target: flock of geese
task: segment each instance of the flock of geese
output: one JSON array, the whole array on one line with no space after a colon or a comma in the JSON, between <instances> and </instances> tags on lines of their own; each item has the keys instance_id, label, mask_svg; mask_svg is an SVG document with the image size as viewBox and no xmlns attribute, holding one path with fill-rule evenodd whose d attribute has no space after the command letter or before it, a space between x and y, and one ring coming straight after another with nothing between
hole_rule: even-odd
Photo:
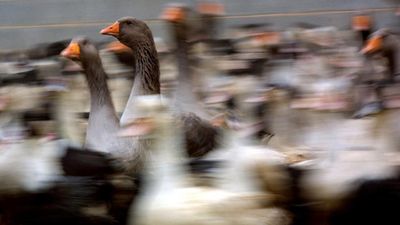
<instances>
[{"instance_id":1,"label":"flock of geese","mask_svg":"<svg viewBox=\"0 0 400 225\"><path fill-rule=\"evenodd\" d=\"M80 63L87 81L90 97L90 109L84 148L72 146L55 135L43 137L37 135L34 129L29 129L29 139L2 143L0 158L0 223L16 225L49 224L82 224L177 225L234 224L241 225L338 224L398 224L399 187L399 171L390 161L377 153L367 152L363 159L356 162L358 170L354 171L354 163L347 161L351 154L347 155L328 166L309 160L299 159L297 153L279 151L265 146L263 138L258 132L265 128L260 124L259 111L265 100L253 94L254 81L244 80L225 91L225 96L211 101L224 105L225 111L214 116L204 108L201 98L194 90L196 80L195 61L191 53L191 44L197 40L187 27L186 17L191 9L181 5L171 5L166 10L163 17L170 27L176 46L175 52L178 66L178 82L175 92L170 96L162 95L160 87L160 66L152 32L144 21L130 17L123 17L99 32L114 37L124 45L114 45L115 49L126 51L130 60L125 62L133 68L133 87L121 118L117 115L107 82L107 76L96 45L84 37L74 37L60 55ZM8 108L11 100L0 99L0 108L16 120L22 117ZM207 172L202 171L198 177L191 173L189 168L195 164L207 167ZM381 163L372 165L367 160L382 158Z\"/></svg>"}]
</instances>

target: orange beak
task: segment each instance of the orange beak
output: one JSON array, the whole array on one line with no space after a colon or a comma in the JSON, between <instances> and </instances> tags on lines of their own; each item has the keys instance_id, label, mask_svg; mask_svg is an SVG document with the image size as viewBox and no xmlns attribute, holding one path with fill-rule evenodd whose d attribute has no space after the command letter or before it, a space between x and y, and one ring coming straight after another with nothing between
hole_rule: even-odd
<instances>
[{"instance_id":1,"label":"orange beak","mask_svg":"<svg viewBox=\"0 0 400 225\"><path fill-rule=\"evenodd\" d=\"M115 41L110 43L106 46L106 50L117 53L126 52L130 52L131 50L130 48L118 41Z\"/></svg>"},{"instance_id":2,"label":"orange beak","mask_svg":"<svg viewBox=\"0 0 400 225\"><path fill-rule=\"evenodd\" d=\"M178 22L183 20L185 16L184 13L183 9L179 7L167 7L163 12L161 18L168 21L173 22Z\"/></svg>"},{"instance_id":3,"label":"orange beak","mask_svg":"<svg viewBox=\"0 0 400 225\"><path fill-rule=\"evenodd\" d=\"M366 45L361 51L362 54L366 54L374 52L380 49L381 49L382 45L382 37L378 36L375 36L368 40L367 44Z\"/></svg>"},{"instance_id":4,"label":"orange beak","mask_svg":"<svg viewBox=\"0 0 400 225\"><path fill-rule=\"evenodd\" d=\"M118 36L120 31L120 25L118 21L109 26L101 30L100 33L101 34L105 35Z\"/></svg>"},{"instance_id":5,"label":"orange beak","mask_svg":"<svg viewBox=\"0 0 400 225\"><path fill-rule=\"evenodd\" d=\"M79 59L80 57L80 48L77 42L72 42L59 54L62 56L71 59Z\"/></svg>"}]
</instances>

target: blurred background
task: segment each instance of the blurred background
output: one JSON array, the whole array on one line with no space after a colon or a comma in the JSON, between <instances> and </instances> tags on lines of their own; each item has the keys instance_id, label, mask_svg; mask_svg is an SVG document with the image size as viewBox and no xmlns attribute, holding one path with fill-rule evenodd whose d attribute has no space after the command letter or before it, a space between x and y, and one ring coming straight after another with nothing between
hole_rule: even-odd
<instances>
[{"instance_id":1,"label":"blurred background","mask_svg":"<svg viewBox=\"0 0 400 225\"><path fill-rule=\"evenodd\" d=\"M203 83L198 85L203 99L212 93L211 86L220 86L218 77L232 79L255 76L261 79L260 86L289 93L290 98L282 101L290 104L290 108L324 108L329 111L344 111L347 117L358 117L357 112L365 102L374 102L374 84L365 84L365 80L370 82L373 73L383 76L389 69L385 67L386 60L374 55L367 62L363 55L358 54L369 35L382 28L388 28L395 34L399 26L396 1L357 1L322 1L302 0L294 2L286 1L260 0L249 3L245 1L217 1L222 6L220 11L211 13L209 17L201 17L199 10L200 1L179 1L200 14L190 16L188 28L194 30L199 40L215 40L212 45L195 45L193 54L197 59L197 68ZM89 1L8 0L0 2L0 34L2 38L0 42L0 71L4 86L32 83L36 89L43 85L59 84L68 90L63 96L61 112L82 113L73 115L80 118L89 111L89 99L84 78L79 72L77 64L58 56L72 38L81 35L91 39L101 51L104 66L110 78L109 83L118 113L122 113L131 88L130 64L118 53L107 50L107 45L115 40L111 37L100 35L99 30L122 16L133 16L146 21L154 35L161 62L161 80L166 91L173 87L173 81L178 73L174 57L175 40L167 23L161 17L163 10L170 1ZM269 125L284 138L292 138L297 135L286 135L287 126L292 126L300 122L296 116L304 111L284 109L285 114L279 110L276 115L288 115L275 118L273 112L280 107L269 107ZM347 98L345 109L328 109L342 106L310 106L316 101L310 100L314 94L320 96L322 92L340 94L341 98ZM73 139L79 143L83 143L84 129L77 129ZM356 27L355 17L367 17L367 26ZM392 86L386 95L393 96L393 90L397 89ZM256 42L245 37L261 36ZM360 117L371 113L362 111ZM301 114L301 120L306 120L307 116ZM380 111L374 106L369 111ZM20 97L32 104L27 97ZM306 95L311 98L298 98Z\"/></svg>"},{"instance_id":2,"label":"blurred background","mask_svg":"<svg viewBox=\"0 0 400 225\"><path fill-rule=\"evenodd\" d=\"M172 168L158 177L171 176L185 165L192 169L183 175L193 178L190 187L215 187L246 197L250 192L249 206L265 210L261 217L250 209L249 217L254 223L235 217L241 213L242 205L217 212L224 214L223 224L266 224L282 225L293 224L389 224L400 220L395 210L399 208L400 113L400 2L393 0L239 0L204 1L191 0L172 2L168 0L0 0L0 224L72 224L126 224L129 207L141 193L140 179L159 179L143 172L142 167L148 162L147 153L159 153L146 143L121 138L120 129L132 126L138 133L168 125L172 132L144 134L146 138L156 141L177 138L182 128L186 143L173 149L169 143L161 145L171 152L184 150L186 155L178 155L187 160L169 162L168 154L155 154L161 168ZM192 217L179 214L175 218L182 223L166 222L166 215L185 211L206 217L214 205L206 201L208 190L200 189L198 198L182 197L182 205L174 206L167 190L158 195L148 193L147 200L158 205L157 195L168 203L161 213L154 209L156 220L141 225L197 224L179 219ZM123 16L132 16L145 22L152 31L157 55L153 58L148 55L153 50L141 52L147 45L126 46L103 30ZM149 98L137 106L129 98L135 82L142 84L144 89L158 87L163 97L172 99L173 104L168 105L183 125L172 127L163 109ZM130 121L120 118L123 113L136 107L146 113L138 120ZM158 56L160 79L156 70L149 73L152 78L142 76L143 68L157 68L156 64L142 66ZM233 186L217 186L222 176L232 177ZM221 162L227 162L229 173L220 173ZM191 208L196 201L206 208ZM221 200L223 204L237 206L229 200ZM135 136L133 128L123 135ZM258 193L266 194L272 198L259 198ZM185 188L172 185L177 193ZM154 123L160 126L134 127ZM249 191L240 184L249 184Z\"/></svg>"},{"instance_id":3,"label":"blurred background","mask_svg":"<svg viewBox=\"0 0 400 225\"><path fill-rule=\"evenodd\" d=\"M155 35L164 38L168 37L167 32L159 18L159 15L167 1L160 0L146 1L137 0L133 1L125 0L114 1L108 0L86 0L82 1L74 0L2 0L0 10L0 34L2 38L0 45L2 50L25 48L35 44L49 41L62 40L78 34L86 35L97 40L102 38L96 34L106 24L119 18L123 15L129 15L148 21ZM314 23L318 26L334 26L340 29L348 29L352 26L350 22L353 13L364 9L371 10L374 21L377 27L387 26L394 27L399 26L397 17L393 16L393 11L398 3L394 0L371 0L333 1L323 0L319 1L307 0L291 1L257 0L251 2L237 0L233 1L220 1L224 6L226 14L220 18L222 20L221 31L233 25L260 22L269 22L274 29L283 29L291 27L297 22ZM197 1L176 1L195 6Z\"/></svg>"}]
</instances>

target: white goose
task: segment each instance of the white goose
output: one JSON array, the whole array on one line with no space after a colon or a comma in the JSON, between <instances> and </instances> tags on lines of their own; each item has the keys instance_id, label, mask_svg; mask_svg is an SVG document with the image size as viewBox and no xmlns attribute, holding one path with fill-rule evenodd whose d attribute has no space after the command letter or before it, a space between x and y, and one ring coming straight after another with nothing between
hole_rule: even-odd
<instances>
[{"instance_id":1,"label":"white goose","mask_svg":"<svg viewBox=\"0 0 400 225\"><path fill-rule=\"evenodd\" d=\"M152 149L153 153L151 160L146 167L147 174L143 193L132 207L129 224L146 225L156 224L167 225L187 224L202 225L216 224L221 225L236 224L240 225L263 224L288 224L289 220L280 208L262 208L257 200L258 195L244 195L226 190L192 186L188 181L187 173L183 165L181 132L172 115L164 105L160 104L159 98L155 96L147 96L137 102L136 109L149 116L129 125L121 134L127 136L151 132L155 141Z\"/></svg>"}]
</instances>

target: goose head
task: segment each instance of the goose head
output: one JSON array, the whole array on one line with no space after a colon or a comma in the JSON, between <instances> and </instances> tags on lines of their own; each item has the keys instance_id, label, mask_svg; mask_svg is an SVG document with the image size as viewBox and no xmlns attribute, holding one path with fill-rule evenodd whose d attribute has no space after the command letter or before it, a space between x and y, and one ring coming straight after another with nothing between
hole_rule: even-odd
<instances>
[{"instance_id":1,"label":"goose head","mask_svg":"<svg viewBox=\"0 0 400 225\"><path fill-rule=\"evenodd\" d=\"M114 23L101 30L100 33L103 35L107 35L112 36L116 38L123 44L128 46L132 48L132 47L142 45L150 44L150 42L153 42L153 38L152 33L150 29L146 24L146 23L138 19L131 17L124 17L119 19Z\"/></svg>"},{"instance_id":2,"label":"goose head","mask_svg":"<svg viewBox=\"0 0 400 225\"><path fill-rule=\"evenodd\" d=\"M384 28L377 31L371 35L366 44L360 52L363 54L370 54L378 52L383 49L384 45L384 41L386 37L390 34L390 30L386 28Z\"/></svg>"},{"instance_id":3,"label":"goose head","mask_svg":"<svg viewBox=\"0 0 400 225\"><path fill-rule=\"evenodd\" d=\"M95 45L90 40L85 37L75 37L70 43L61 53L61 57L62 56L73 61L77 63L77 66L81 68L84 72L85 77L90 85L93 86L94 84L102 86L105 82L100 82L100 81L105 81L107 75L105 74L99 52ZM104 88L100 88L100 90L104 90ZM106 93L105 91L101 93Z\"/></svg>"},{"instance_id":4,"label":"goose head","mask_svg":"<svg viewBox=\"0 0 400 225\"><path fill-rule=\"evenodd\" d=\"M95 58L99 58L99 53L96 47L88 38L84 37L77 37L71 40L70 44L59 54L62 56L69 59L80 62L84 65L89 61L89 59Z\"/></svg>"}]
</instances>

